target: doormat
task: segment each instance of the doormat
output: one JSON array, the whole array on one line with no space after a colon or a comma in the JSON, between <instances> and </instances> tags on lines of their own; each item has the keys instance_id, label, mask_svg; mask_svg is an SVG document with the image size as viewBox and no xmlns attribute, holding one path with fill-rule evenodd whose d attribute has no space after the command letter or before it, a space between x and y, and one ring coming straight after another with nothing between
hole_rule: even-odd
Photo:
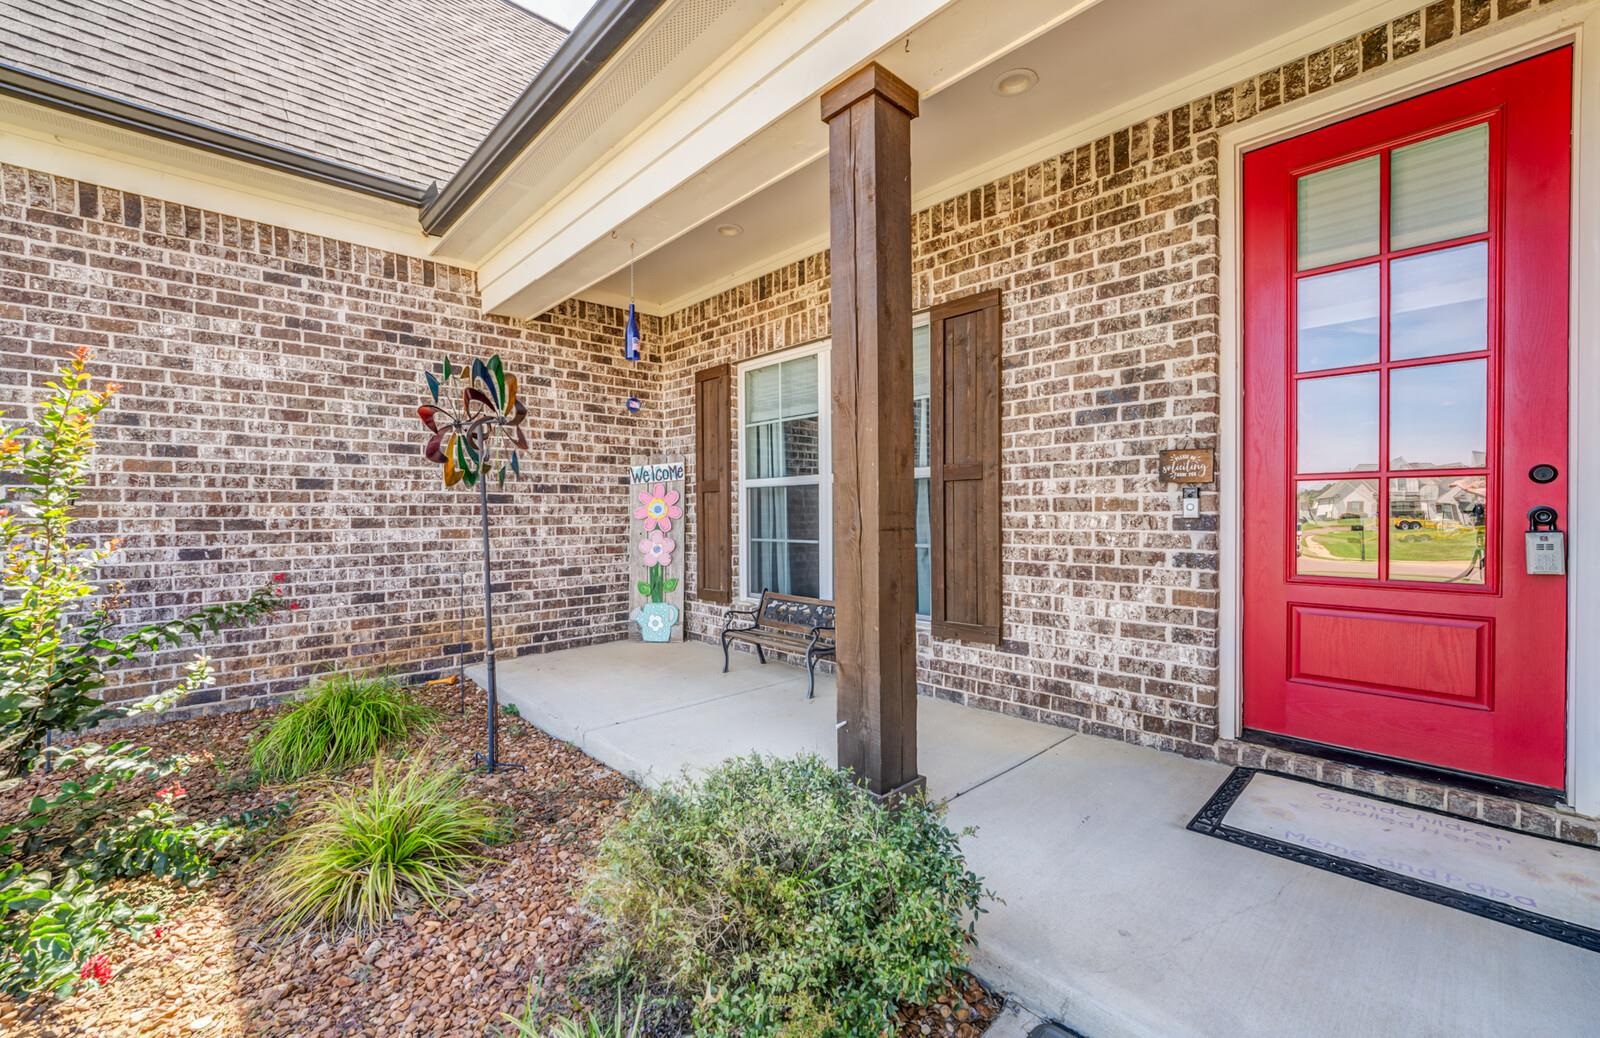
<instances>
[{"instance_id":1,"label":"doormat","mask_svg":"<svg viewBox=\"0 0 1600 1038\"><path fill-rule=\"evenodd\" d=\"M1600 850L1463 818L1372 795L1278 774L1237 767L1188 825L1190 830L1487 918L1594 951L1600 951Z\"/></svg>"}]
</instances>

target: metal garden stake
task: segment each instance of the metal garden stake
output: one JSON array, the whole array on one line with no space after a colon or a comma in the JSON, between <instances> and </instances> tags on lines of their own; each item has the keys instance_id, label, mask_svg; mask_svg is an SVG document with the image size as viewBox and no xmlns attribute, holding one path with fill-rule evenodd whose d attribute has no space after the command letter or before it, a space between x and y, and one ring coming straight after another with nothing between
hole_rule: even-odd
<instances>
[{"instance_id":1,"label":"metal garden stake","mask_svg":"<svg viewBox=\"0 0 1600 1038\"><path fill-rule=\"evenodd\" d=\"M497 750L498 702L493 631L492 568L488 491L489 474L492 468L502 488L508 471L520 475L519 450L529 449L522 426L528 410L517 395L517 378L506 373L500 355L493 355L486 361L474 360L469 371L455 368L447 357L443 362L440 375L424 372L432 403L420 405L417 414L430 433L422 452L429 461L443 466L443 481L447 488L460 484L478 489L482 543L487 711L487 753L473 755L486 773L519 765L499 761ZM451 380L459 376L461 383L458 411L443 402L452 399Z\"/></svg>"}]
</instances>

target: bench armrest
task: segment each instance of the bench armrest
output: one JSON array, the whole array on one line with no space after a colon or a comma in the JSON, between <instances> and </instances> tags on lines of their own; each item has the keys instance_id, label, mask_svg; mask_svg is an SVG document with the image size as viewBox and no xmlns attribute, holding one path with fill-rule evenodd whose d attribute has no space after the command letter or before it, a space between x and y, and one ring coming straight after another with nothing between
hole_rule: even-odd
<instances>
[{"instance_id":1,"label":"bench armrest","mask_svg":"<svg viewBox=\"0 0 1600 1038\"><path fill-rule=\"evenodd\" d=\"M758 627L758 607L740 608L736 607L725 610L723 632L735 630L750 630ZM746 618L748 622L735 627L735 620L741 617Z\"/></svg>"},{"instance_id":2,"label":"bench armrest","mask_svg":"<svg viewBox=\"0 0 1600 1038\"><path fill-rule=\"evenodd\" d=\"M810 643L814 645L820 642L832 642L835 628L831 623L827 625L820 625L812 627L810 633ZM825 637L822 632L828 632Z\"/></svg>"}]
</instances>

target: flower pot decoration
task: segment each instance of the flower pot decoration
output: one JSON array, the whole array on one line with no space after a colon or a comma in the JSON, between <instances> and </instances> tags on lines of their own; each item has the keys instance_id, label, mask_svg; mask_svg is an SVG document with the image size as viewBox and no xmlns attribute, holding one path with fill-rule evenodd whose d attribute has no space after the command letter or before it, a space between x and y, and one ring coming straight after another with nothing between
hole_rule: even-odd
<instances>
[{"instance_id":1,"label":"flower pot decoration","mask_svg":"<svg viewBox=\"0 0 1600 1038\"><path fill-rule=\"evenodd\" d=\"M638 550L648 567L647 579L638 583L637 589L648 600L636 610L633 617L645 641L664 642L670 640L672 629L678 621L678 608L665 600L665 595L676 590L679 580L665 575L671 564L677 543L657 529L638 542Z\"/></svg>"},{"instance_id":2,"label":"flower pot decoration","mask_svg":"<svg viewBox=\"0 0 1600 1038\"><path fill-rule=\"evenodd\" d=\"M637 494L639 506L635 511L635 518L641 520L647 535L637 542L637 549L647 569L647 579L637 582L637 590L647 601L632 614L643 640L649 642L668 642L681 614L677 606L665 600L667 595L677 590L679 579L667 576L678 543L667 535L675 521L683 516L679 492L660 482L646 487Z\"/></svg>"}]
</instances>

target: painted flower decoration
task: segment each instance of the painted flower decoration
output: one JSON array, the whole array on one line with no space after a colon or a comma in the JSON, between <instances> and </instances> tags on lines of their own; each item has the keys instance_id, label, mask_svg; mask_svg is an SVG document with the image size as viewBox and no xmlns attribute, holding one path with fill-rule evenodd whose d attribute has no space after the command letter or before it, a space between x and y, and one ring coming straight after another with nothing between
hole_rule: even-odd
<instances>
[{"instance_id":1,"label":"painted flower decoration","mask_svg":"<svg viewBox=\"0 0 1600 1038\"><path fill-rule=\"evenodd\" d=\"M443 466L443 477L446 488L463 481L469 488L475 486L489 464L491 442L496 428L503 431L509 443L509 458L500 464L496 474L503 487L507 470L520 475L520 463L517 450L528 450L529 443L521 426L527 415L527 407L518 397L517 377L506 373L499 354L486 361L473 360L469 377L465 370L455 368L447 357L443 362L440 376L426 371L425 377L432 401L417 408L418 417L431 434L422 451L429 461ZM443 402L451 395L443 392L450 380L459 374L465 382L460 396L459 409L454 411Z\"/></svg>"},{"instance_id":2,"label":"painted flower decoration","mask_svg":"<svg viewBox=\"0 0 1600 1038\"><path fill-rule=\"evenodd\" d=\"M664 630L669 626L668 621L668 617L657 611L653 611L644 615L643 622L648 629L654 632L660 632Z\"/></svg>"},{"instance_id":3,"label":"painted flower decoration","mask_svg":"<svg viewBox=\"0 0 1600 1038\"><path fill-rule=\"evenodd\" d=\"M668 490L664 483L656 483L646 489L642 489L637 496L641 506L635 510L635 517L643 521L645 530L657 529L670 532L672 528L672 521L682 517L683 511L679 504L680 494L676 489Z\"/></svg>"},{"instance_id":4,"label":"painted flower decoration","mask_svg":"<svg viewBox=\"0 0 1600 1038\"><path fill-rule=\"evenodd\" d=\"M671 566L673 554L677 547L674 540L665 536L658 530L653 530L647 539L641 539L637 544L647 566L659 565L667 569Z\"/></svg>"}]
</instances>

